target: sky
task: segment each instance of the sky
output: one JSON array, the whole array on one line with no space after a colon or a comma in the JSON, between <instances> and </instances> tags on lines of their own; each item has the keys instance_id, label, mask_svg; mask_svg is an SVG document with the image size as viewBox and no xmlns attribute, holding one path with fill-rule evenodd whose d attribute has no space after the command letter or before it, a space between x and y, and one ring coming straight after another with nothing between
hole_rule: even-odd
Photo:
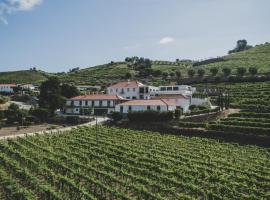
<instances>
[{"instance_id":1,"label":"sky","mask_svg":"<svg viewBox=\"0 0 270 200\"><path fill-rule=\"evenodd\" d=\"M129 56L135 56L144 57L156 60L195 59L204 59L217 56L222 56L235 47L237 39L246 39L252 45L270 42L270 0L264 0L0 0L0 71L10 71L27 69L33 67L50 72L63 72L75 67L85 68L114 61L120 61Z\"/></svg>"}]
</instances>

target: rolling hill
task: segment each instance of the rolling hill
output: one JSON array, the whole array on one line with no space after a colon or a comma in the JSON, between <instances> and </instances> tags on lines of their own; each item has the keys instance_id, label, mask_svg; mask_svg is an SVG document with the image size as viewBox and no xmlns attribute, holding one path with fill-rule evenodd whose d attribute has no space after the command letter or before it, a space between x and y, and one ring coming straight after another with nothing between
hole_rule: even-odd
<instances>
[{"instance_id":1,"label":"rolling hill","mask_svg":"<svg viewBox=\"0 0 270 200\"><path fill-rule=\"evenodd\" d=\"M215 66L215 67L219 68L219 74L221 74L221 68L228 67L232 69L232 73L235 73L235 69L238 67L257 67L259 73L270 73L270 46L269 42L264 44L258 45L248 50L231 54L221 57L222 61L217 60L208 64L204 64L197 66L193 66L194 62L188 60L184 60L176 62L164 61L152 61L152 70L162 72L157 76L148 76L144 77L140 75L138 71L136 71L129 66L130 63L124 62L113 62L106 64L82 69L74 72L53 74L40 71L29 71L31 70L8 72L0 72L0 83L39 83L45 80L51 75L57 76L64 82L71 82L76 84L107 85L110 83L120 81L126 79L125 75L128 71L133 77L133 78L141 81L150 83L154 85L162 84L166 84L174 80L170 76L166 79L163 78L162 73L166 72L169 74L179 70L181 71L182 77L187 77L187 71L192 68L196 70L201 68L205 69L206 76L210 74L209 69Z\"/></svg>"}]
</instances>

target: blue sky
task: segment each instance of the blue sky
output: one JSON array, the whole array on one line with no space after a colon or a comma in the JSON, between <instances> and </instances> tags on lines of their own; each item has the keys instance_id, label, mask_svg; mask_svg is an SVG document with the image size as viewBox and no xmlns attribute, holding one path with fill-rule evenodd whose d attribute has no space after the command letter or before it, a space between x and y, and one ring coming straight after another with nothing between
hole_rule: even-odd
<instances>
[{"instance_id":1,"label":"blue sky","mask_svg":"<svg viewBox=\"0 0 270 200\"><path fill-rule=\"evenodd\" d=\"M270 0L134 0L4 0L0 0L0 71L10 71L34 67L51 72L62 72L74 67L84 68L113 61L123 60L126 56L140 56L160 60L191 59L201 59L223 55L235 46L236 40L245 38L252 45L270 42L270 10Z\"/></svg>"}]
</instances>

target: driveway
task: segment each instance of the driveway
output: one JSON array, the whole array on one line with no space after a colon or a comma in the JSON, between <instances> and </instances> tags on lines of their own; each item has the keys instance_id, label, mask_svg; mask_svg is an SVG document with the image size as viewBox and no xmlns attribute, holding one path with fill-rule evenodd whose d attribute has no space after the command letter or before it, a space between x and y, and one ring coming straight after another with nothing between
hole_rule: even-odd
<instances>
[{"instance_id":1,"label":"driveway","mask_svg":"<svg viewBox=\"0 0 270 200\"><path fill-rule=\"evenodd\" d=\"M69 131L74 128L76 128L82 126L92 126L96 124L96 123L99 124L106 122L109 118L105 117L97 117L97 120L96 120L86 123L74 126L67 127L63 128L58 128L51 130L46 130L35 132L21 134L17 134L11 133L10 135L0 136L0 140L3 139L14 138L19 137L23 137L27 135L43 134L48 133L63 133L67 131Z\"/></svg>"}]
</instances>

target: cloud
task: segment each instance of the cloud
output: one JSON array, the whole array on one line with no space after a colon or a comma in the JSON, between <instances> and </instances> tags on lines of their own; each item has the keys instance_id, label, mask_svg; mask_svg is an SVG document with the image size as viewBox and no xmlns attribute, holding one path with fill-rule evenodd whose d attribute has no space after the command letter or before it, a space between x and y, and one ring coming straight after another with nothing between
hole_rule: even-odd
<instances>
[{"instance_id":1,"label":"cloud","mask_svg":"<svg viewBox=\"0 0 270 200\"><path fill-rule=\"evenodd\" d=\"M171 43L172 43L176 40L174 38L170 37L166 36L168 37L164 37L160 39L159 44L164 45Z\"/></svg>"},{"instance_id":2,"label":"cloud","mask_svg":"<svg viewBox=\"0 0 270 200\"><path fill-rule=\"evenodd\" d=\"M7 15L21 11L29 11L33 9L35 7L41 4L43 0L0 0L0 22L5 23L3 24L8 24L8 23L5 17Z\"/></svg>"}]
</instances>

